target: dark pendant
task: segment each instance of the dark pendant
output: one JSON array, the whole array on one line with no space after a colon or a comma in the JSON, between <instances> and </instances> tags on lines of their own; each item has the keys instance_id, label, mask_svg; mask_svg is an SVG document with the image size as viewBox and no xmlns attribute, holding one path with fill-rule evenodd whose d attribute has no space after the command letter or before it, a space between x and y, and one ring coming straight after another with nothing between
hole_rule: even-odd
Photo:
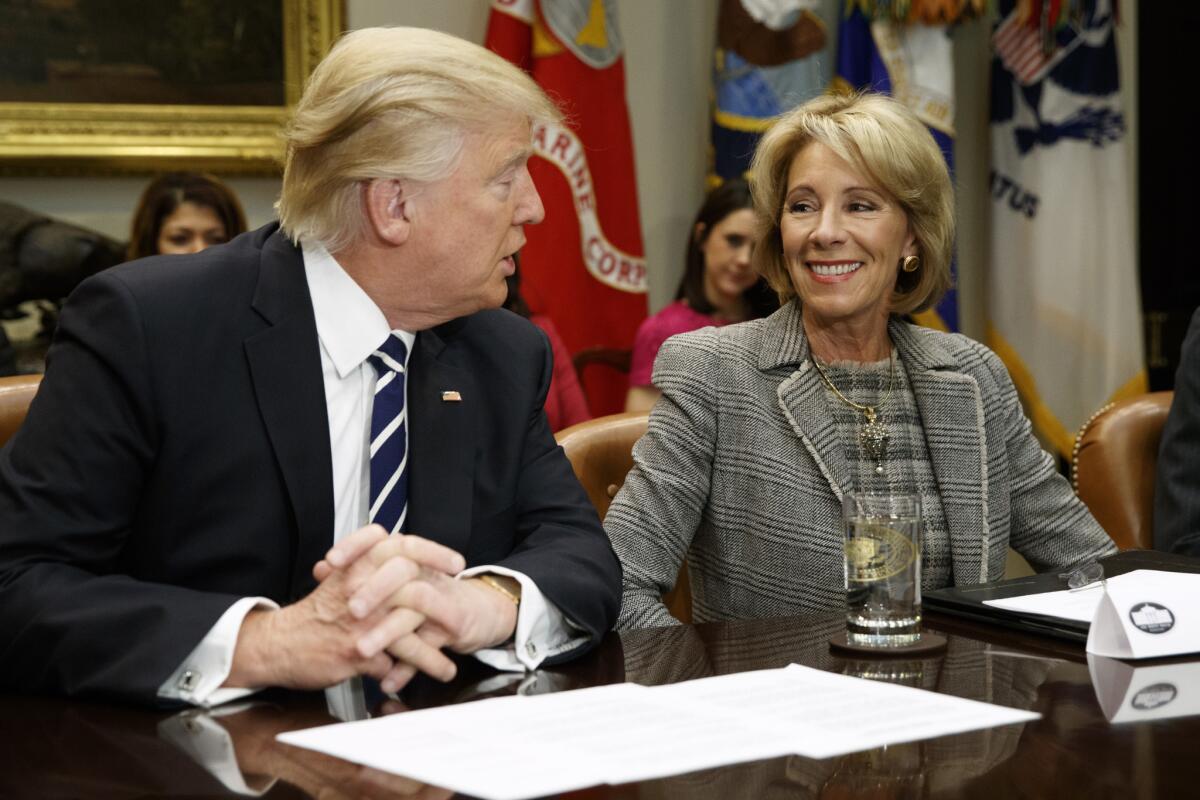
<instances>
[{"instance_id":1,"label":"dark pendant","mask_svg":"<svg viewBox=\"0 0 1200 800\"><path fill-rule=\"evenodd\" d=\"M860 431L860 443L868 459L877 462L881 462L886 458L888 433L885 427L870 417L868 422L863 425Z\"/></svg>"}]
</instances>

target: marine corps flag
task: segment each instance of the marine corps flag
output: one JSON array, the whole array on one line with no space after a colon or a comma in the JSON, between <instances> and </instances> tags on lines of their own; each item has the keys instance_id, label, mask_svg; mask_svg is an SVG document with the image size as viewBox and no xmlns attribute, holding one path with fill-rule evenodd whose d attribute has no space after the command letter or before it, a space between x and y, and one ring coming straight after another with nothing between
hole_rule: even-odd
<instances>
[{"instance_id":1,"label":"marine corps flag","mask_svg":"<svg viewBox=\"0 0 1200 800\"><path fill-rule=\"evenodd\" d=\"M486 46L529 71L538 84L558 103L567 121L562 125L538 125L533 132L535 157L528 166L546 208L546 221L527 230L528 241L521 255L522 284L531 307L551 317L572 353L594 346L630 349L637 327L646 314L646 272L637 201L631 133L626 104L622 46L617 25L615 0L492 0ZM598 415L622 411L626 386L621 375L585 376L591 412Z\"/></svg>"},{"instance_id":2,"label":"marine corps flag","mask_svg":"<svg viewBox=\"0 0 1200 800\"><path fill-rule=\"evenodd\" d=\"M1076 4L1001 0L993 38L991 130L992 153L991 196L992 232L988 270L989 317L988 343L1004 360L1040 433L1062 456L1070 458L1075 431L1106 401L1145 390L1132 205L1125 122L1120 99L1112 4L1107 0L1089 0Z\"/></svg>"}]
</instances>

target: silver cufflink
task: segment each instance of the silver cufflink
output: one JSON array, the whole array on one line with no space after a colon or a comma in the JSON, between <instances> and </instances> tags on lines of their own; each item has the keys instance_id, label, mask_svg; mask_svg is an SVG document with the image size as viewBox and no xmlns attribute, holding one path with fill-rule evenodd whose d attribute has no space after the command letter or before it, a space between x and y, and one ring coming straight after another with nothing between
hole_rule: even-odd
<instances>
[{"instance_id":1,"label":"silver cufflink","mask_svg":"<svg viewBox=\"0 0 1200 800\"><path fill-rule=\"evenodd\" d=\"M179 690L187 692L194 690L201 677L199 672L191 670L185 670L176 683Z\"/></svg>"}]
</instances>

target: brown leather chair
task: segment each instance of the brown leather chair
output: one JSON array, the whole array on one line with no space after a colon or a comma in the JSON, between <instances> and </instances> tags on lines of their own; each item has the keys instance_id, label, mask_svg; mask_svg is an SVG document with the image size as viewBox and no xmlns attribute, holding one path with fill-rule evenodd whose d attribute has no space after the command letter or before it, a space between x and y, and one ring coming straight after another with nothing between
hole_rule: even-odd
<instances>
[{"instance_id":1,"label":"brown leather chair","mask_svg":"<svg viewBox=\"0 0 1200 800\"><path fill-rule=\"evenodd\" d=\"M1072 481L1077 494L1089 508L1100 524L1122 550L1153 547L1153 508L1159 444L1174 393L1167 391L1146 394L1105 406L1083 425L1077 437L1072 462Z\"/></svg>"},{"instance_id":2,"label":"brown leather chair","mask_svg":"<svg viewBox=\"0 0 1200 800\"><path fill-rule=\"evenodd\" d=\"M632 447L646 431L648 414L623 413L598 418L577 424L559 432L556 437L602 520L633 463ZM663 597L672 615L686 623L691 622L691 601L690 582L685 561L673 590Z\"/></svg>"},{"instance_id":3,"label":"brown leather chair","mask_svg":"<svg viewBox=\"0 0 1200 800\"><path fill-rule=\"evenodd\" d=\"M9 440L24 421L27 411L41 381L41 375L21 375L0 378L0 447Z\"/></svg>"}]
</instances>

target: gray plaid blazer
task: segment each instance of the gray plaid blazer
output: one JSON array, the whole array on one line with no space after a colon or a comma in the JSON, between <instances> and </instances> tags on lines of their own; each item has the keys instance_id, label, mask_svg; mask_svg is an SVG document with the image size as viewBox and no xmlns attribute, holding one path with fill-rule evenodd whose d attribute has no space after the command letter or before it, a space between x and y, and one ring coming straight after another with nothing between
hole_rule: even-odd
<instances>
[{"instance_id":1,"label":"gray plaid blazer","mask_svg":"<svg viewBox=\"0 0 1200 800\"><path fill-rule=\"evenodd\" d=\"M655 362L654 383L664 394L651 413L647 433L634 447L634 465L606 517L605 526L624 568L623 602L618 629L674 624L660 597L673 586L685 556L690 566L695 621L764 617L840 608L844 603L840 496L854 481L819 378L812 369L798 305L791 302L766 319L672 336ZM1114 546L1035 439L1005 367L989 349L966 337L917 327L893 319L888 331L910 378L949 533L954 582L961 585L1001 579L1010 545L1039 570L1071 566L1116 551Z\"/></svg>"}]
</instances>

